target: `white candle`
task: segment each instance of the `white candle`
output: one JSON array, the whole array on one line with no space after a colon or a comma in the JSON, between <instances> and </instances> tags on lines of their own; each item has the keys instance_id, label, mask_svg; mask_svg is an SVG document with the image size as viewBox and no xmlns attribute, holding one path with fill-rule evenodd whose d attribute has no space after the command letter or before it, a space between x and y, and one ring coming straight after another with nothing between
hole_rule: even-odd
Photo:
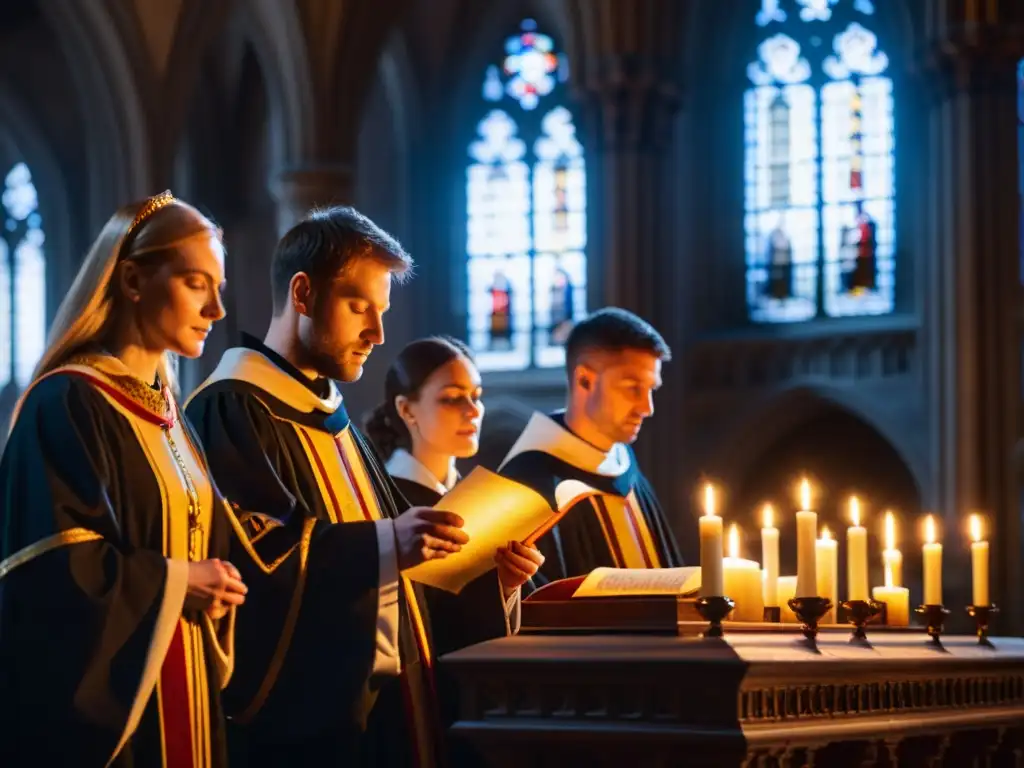
<instances>
[{"instance_id":1,"label":"white candle","mask_svg":"<svg viewBox=\"0 0 1024 768\"><path fill-rule=\"evenodd\" d=\"M885 549L883 553L883 567L888 568L891 573L892 586L902 586L902 553L896 546L895 519L892 511L887 511L885 515Z\"/></svg>"},{"instance_id":2,"label":"white candle","mask_svg":"<svg viewBox=\"0 0 1024 768\"><path fill-rule=\"evenodd\" d=\"M699 521L701 582L700 595L706 597L718 597L724 595L723 571L723 536L722 519L715 514L714 487L708 483L705 487L705 514Z\"/></svg>"},{"instance_id":3,"label":"white candle","mask_svg":"<svg viewBox=\"0 0 1024 768\"><path fill-rule=\"evenodd\" d=\"M724 586L725 592L735 603L735 608L729 619L735 621L759 622L763 620L763 610L762 583L760 565L755 561L740 558L739 530L736 524L731 524L728 538L728 556L723 560Z\"/></svg>"},{"instance_id":4,"label":"white candle","mask_svg":"<svg viewBox=\"0 0 1024 768\"><path fill-rule=\"evenodd\" d=\"M861 525L860 516L860 505L857 497L850 497L850 510L852 525L847 530L847 558L848 600L868 600L869 596L868 578L867 529Z\"/></svg>"},{"instance_id":5,"label":"white candle","mask_svg":"<svg viewBox=\"0 0 1024 768\"><path fill-rule=\"evenodd\" d=\"M925 522L925 536L926 542L923 546L924 594L924 605L942 605L942 545L936 541L936 533L933 515L928 515Z\"/></svg>"},{"instance_id":6,"label":"white candle","mask_svg":"<svg viewBox=\"0 0 1024 768\"><path fill-rule=\"evenodd\" d=\"M789 606L789 600L795 596L795 591L797 578L794 574L787 576L780 576L778 580L778 596L780 611L780 622L785 623L799 623L795 614Z\"/></svg>"},{"instance_id":7,"label":"white candle","mask_svg":"<svg viewBox=\"0 0 1024 768\"><path fill-rule=\"evenodd\" d=\"M875 600L886 603L886 624L892 626L909 626L909 588L894 586L892 569L887 565L885 569L885 586L873 588L873 596Z\"/></svg>"},{"instance_id":8,"label":"white candle","mask_svg":"<svg viewBox=\"0 0 1024 768\"><path fill-rule=\"evenodd\" d=\"M763 526L761 530L762 554L762 565L764 570L763 589L763 601L765 606L774 607L779 605L778 592L779 562L779 530L773 526L773 509L770 504L766 504L764 508Z\"/></svg>"},{"instance_id":9,"label":"white candle","mask_svg":"<svg viewBox=\"0 0 1024 768\"><path fill-rule=\"evenodd\" d=\"M797 531L797 572L796 597L810 597L817 596L817 584L815 543L817 539L817 517L816 512L810 511L810 487L808 482L805 478L801 484L801 510L796 513Z\"/></svg>"},{"instance_id":10,"label":"white candle","mask_svg":"<svg viewBox=\"0 0 1024 768\"><path fill-rule=\"evenodd\" d=\"M973 587L973 605L978 606L990 606L989 581L989 542L982 539L982 529L980 515L972 514L970 520L970 525L972 541L971 548Z\"/></svg>"},{"instance_id":11,"label":"white candle","mask_svg":"<svg viewBox=\"0 0 1024 768\"><path fill-rule=\"evenodd\" d=\"M832 602L832 607L821 620L821 623L830 624L836 623L836 614L838 599L838 576L837 541L833 539L827 527L822 527L821 536L815 543L816 558L817 588L816 594L821 597L828 597Z\"/></svg>"}]
</instances>

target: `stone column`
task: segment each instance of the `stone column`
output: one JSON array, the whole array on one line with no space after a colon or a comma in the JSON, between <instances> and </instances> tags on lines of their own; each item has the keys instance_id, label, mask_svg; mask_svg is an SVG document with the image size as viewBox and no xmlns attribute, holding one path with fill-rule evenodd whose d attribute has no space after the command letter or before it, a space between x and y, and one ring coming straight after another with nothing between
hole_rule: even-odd
<instances>
[{"instance_id":1,"label":"stone column","mask_svg":"<svg viewBox=\"0 0 1024 768\"><path fill-rule=\"evenodd\" d=\"M279 236L304 217L311 208L339 204L352 204L354 191L354 174L352 168L346 165L319 165L314 167L290 168L279 171L271 181L271 192L277 203L277 226Z\"/></svg>"},{"instance_id":2,"label":"stone column","mask_svg":"<svg viewBox=\"0 0 1024 768\"><path fill-rule=\"evenodd\" d=\"M640 463L660 493L676 524L682 521L673 502L672 472L677 468L672 446L679 429L677 405L681 399L680 303L675 291L680 282L679 254L671 252L672 228L675 215L671 195L671 168L669 148L673 119L680 100L680 61L686 4L673 0L575 0L570 5L578 31L573 80L584 105L583 116L588 161L589 209L590 307L614 305L633 311L650 321L673 347L677 362L665 368L665 386L656 398L656 416L648 422L636 447Z\"/></svg>"},{"instance_id":3,"label":"stone column","mask_svg":"<svg viewBox=\"0 0 1024 768\"><path fill-rule=\"evenodd\" d=\"M1017 105L1016 63L1024 48L1019 19L998 18L999 13L1021 16L1015 4L937 3L926 18L927 46L920 73L930 96L927 113L928 158L921 172L929 175L927 240L917 249L927 280L923 299L926 321L926 385L934 428L932 456L936 486L924 499L945 520L947 604L960 616L970 597L970 571L965 536L967 514L976 508L988 514L992 556L992 597L1004 607L997 633L1018 633L1024 626L1021 604L1022 592L1021 496L1013 456L1020 436L1021 400L1021 292L1017 147Z\"/></svg>"}]
</instances>

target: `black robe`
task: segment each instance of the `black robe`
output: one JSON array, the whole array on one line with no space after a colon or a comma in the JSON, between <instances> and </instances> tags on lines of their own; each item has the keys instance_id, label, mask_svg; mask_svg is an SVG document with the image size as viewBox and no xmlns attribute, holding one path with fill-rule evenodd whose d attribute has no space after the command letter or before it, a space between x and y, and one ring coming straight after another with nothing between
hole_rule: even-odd
<instances>
[{"instance_id":1,"label":"black robe","mask_svg":"<svg viewBox=\"0 0 1024 768\"><path fill-rule=\"evenodd\" d=\"M512 631L502 605L502 595L496 572L492 570L472 581L457 595L433 587L423 586L422 590L428 606L435 653L439 658L446 654L474 644L509 635ZM447 673L442 660L437 675L437 680L441 721L446 733L459 716L459 690L454 678ZM443 496L436 490L408 478L392 477L393 481L410 506L433 507ZM484 761L468 742L448 737L448 765L452 768L466 768L485 765Z\"/></svg>"},{"instance_id":2,"label":"black robe","mask_svg":"<svg viewBox=\"0 0 1024 768\"><path fill-rule=\"evenodd\" d=\"M230 674L233 613L218 622L184 608L191 546L193 560L227 556L229 532L222 502L210 482L196 440L174 405L162 415L129 393L147 389L114 358L97 355L79 359L40 379L26 395L0 462L0 727L0 765L136 766L225 766L226 756L219 690ZM199 501L198 528L190 536L189 499L175 450L188 470Z\"/></svg>"},{"instance_id":3,"label":"black robe","mask_svg":"<svg viewBox=\"0 0 1024 768\"><path fill-rule=\"evenodd\" d=\"M395 518L405 505L369 444L351 424L333 382L327 382L326 399L313 392L314 384L251 336L244 347L227 350L216 372L193 395L186 409L206 447L214 476L239 517L245 551L232 555L251 589L238 620L239 650L234 680L225 693L232 759L244 765L430 765L436 758L437 717L428 624L413 586L401 579L399 606L401 678L372 674L376 648L379 583L378 534L375 519Z\"/></svg>"},{"instance_id":4,"label":"black robe","mask_svg":"<svg viewBox=\"0 0 1024 768\"><path fill-rule=\"evenodd\" d=\"M606 454L566 429L561 413L550 417L536 412L499 468L499 474L534 489L544 497L556 512L557 523L537 538L536 545L547 559L533 581L537 587L556 580L587 574L599 567L675 567L683 564L677 545L652 488L637 466L635 456L627 445L616 445Z\"/></svg>"}]
</instances>

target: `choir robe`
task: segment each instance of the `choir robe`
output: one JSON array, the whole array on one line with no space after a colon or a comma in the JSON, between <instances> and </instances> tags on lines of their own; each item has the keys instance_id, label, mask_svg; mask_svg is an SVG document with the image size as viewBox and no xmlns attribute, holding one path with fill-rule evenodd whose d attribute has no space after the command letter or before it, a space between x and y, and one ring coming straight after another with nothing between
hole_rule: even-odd
<instances>
[{"instance_id":1,"label":"choir robe","mask_svg":"<svg viewBox=\"0 0 1024 768\"><path fill-rule=\"evenodd\" d=\"M218 621L186 607L188 562L226 555L230 533L223 505L210 481L199 446L172 399L133 377L115 357L96 355L81 356L37 381L24 398L0 463L0 696L0 765L151 766L185 767L225 766L226 754L219 691L231 675L234 610Z\"/></svg>"},{"instance_id":2,"label":"choir robe","mask_svg":"<svg viewBox=\"0 0 1024 768\"><path fill-rule=\"evenodd\" d=\"M633 452L626 444L616 444L606 453L580 438L566 428L562 412L549 416L536 412L499 467L499 474L534 489L545 498L559 517L557 523L538 538L536 545L547 559L533 581L538 587L555 580L584 575L599 567L638 568L674 567L682 564L677 545L652 488L637 466Z\"/></svg>"},{"instance_id":3,"label":"choir robe","mask_svg":"<svg viewBox=\"0 0 1024 768\"><path fill-rule=\"evenodd\" d=\"M214 373L193 395L186 409L205 445L215 479L234 509L241 551L234 559L249 587L246 610L239 615L237 672L225 695L232 760L247 765L433 765L436 761L437 716L428 625L414 586L398 575L393 527L380 522L395 518L405 505L369 444L350 422L334 382L317 381L328 386L324 398L312 389L313 384L281 357L250 336L243 347L228 349ZM383 578L390 561L395 580Z\"/></svg>"},{"instance_id":4,"label":"choir robe","mask_svg":"<svg viewBox=\"0 0 1024 768\"><path fill-rule=\"evenodd\" d=\"M428 606L435 654L440 657L447 653L481 642L518 633L520 621L520 589L505 600L496 569L484 574L465 586L458 595L427 586L421 587ZM444 483L439 482L424 465L404 449L397 449L387 461L386 469L409 506L432 507L455 485L459 475L453 469ZM441 721L446 730L457 720L459 709L458 686L453 678L447 675L443 664L439 667L437 680ZM451 768L465 768L485 764L469 744L448 739L448 763Z\"/></svg>"}]
</instances>

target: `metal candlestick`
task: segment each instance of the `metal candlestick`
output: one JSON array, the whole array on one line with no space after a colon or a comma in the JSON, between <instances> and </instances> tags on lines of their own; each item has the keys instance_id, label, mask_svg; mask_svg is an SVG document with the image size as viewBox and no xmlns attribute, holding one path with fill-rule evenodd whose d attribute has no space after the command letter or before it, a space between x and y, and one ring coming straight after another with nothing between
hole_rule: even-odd
<instances>
[{"instance_id":1,"label":"metal candlestick","mask_svg":"<svg viewBox=\"0 0 1024 768\"><path fill-rule=\"evenodd\" d=\"M941 635L943 631L945 618L950 612L941 605L922 605L915 609L915 612L923 616L926 623L927 631L933 645L942 648Z\"/></svg>"},{"instance_id":2,"label":"metal candlestick","mask_svg":"<svg viewBox=\"0 0 1024 768\"><path fill-rule=\"evenodd\" d=\"M722 622L734 608L735 604L733 600L724 596L713 596L711 597L699 597L695 604L698 611L703 618L709 622L709 627L702 637L711 638L720 638L724 636Z\"/></svg>"},{"instance_id":3,"label":"metal candlestick","mask_svg":"<svg viewBox=\"0 0 1024 768\"><path fill-rule=\"evenodd\" d=\"M818 623L832 607L832 602L828 597L796 597L789 600L788 604L801 622L803 634L811 648L816 650L816 638L818 631Z\"/></svg>"},{"instance_id":4,"label":"metal candlestick","mask_svg":"<svg viewBox=\"0 0 1024 768\"><path fill-rule=\"evenodd\" d=\"M870 620L881 612L882 606L880 602L870 599L868 600L848 600L841 604L846 612L847 621L855 626L849 642L854 644L869 645L866 634L865 627Z\"/></svg>"},{"instance_id":5,"label":"metal candlestick","mask_svg":"<svg viewBox=\"0 0 1024 768\"><path fill-rule=\"evenodd\" d=\"M975 619L977 630L978 644L988 647L994 647L988 637L989 624L992 617L999 612L998 607L994 604L983 606L971 605L967 606L967 612L971 617Z\"/></svg>"}]
</instances>

